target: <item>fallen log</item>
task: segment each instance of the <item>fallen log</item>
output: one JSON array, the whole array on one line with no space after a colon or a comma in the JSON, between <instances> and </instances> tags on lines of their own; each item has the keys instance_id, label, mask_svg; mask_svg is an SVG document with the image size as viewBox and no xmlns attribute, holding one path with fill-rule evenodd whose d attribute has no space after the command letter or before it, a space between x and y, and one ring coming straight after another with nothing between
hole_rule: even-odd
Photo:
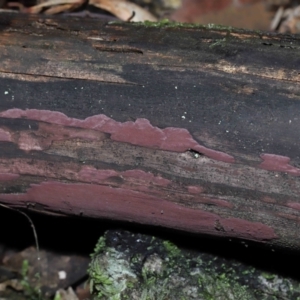
<instances>
[{"instance_id":1,"label":"fallen log","mask_svg":"<svg viewBox=\"0 0 300 300\"><path fill-rule=\"evenodd\" d=\"M300 202L299 113L299 53L300 41L296 37L213 26L196 26L192 25L111 23L73 18L58 18L1 14L0 26L0 202L9 206L62 214L118 220L161 226L202 234L250 240L269 245L300 249L300 239L298 235Z\"/></svg>"}]
</instances>

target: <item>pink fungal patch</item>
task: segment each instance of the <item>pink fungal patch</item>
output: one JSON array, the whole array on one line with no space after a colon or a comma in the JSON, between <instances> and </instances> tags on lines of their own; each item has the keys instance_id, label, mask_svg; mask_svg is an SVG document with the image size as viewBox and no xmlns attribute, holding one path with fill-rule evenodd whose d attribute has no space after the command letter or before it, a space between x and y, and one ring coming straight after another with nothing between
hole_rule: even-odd
<instances>
[{"instance_id":1,"label":"pink fungal patch","mask_svg":"<svg viewBox=\"0 0 300 300\"><path fill-rule=\"evenodd\" d=\"M27 132L21 132L18 140L18 144L19 148L25 151L29 151L36 150L38 151L43 149L42 148L40 145L39 141L31 134Z\"/></svg>"},{"instance_id":2,"label":"pink fungal patch","mask_svg":"<svg viewBox=\"0 0 300 300\"><path fill-rule=\"evenodd\" d=\"M0 128L0 141L3 142L10 142L11 140L11 136L9 132L4 130Z\"/></svg>"},{"instance_id":3,"label":"pink fungal patch","mask_svg":"<svg viewBox=\"0 0 300 300\"><path fill-rule=\"evenodd\" d=\"M105 134L97 131L85 129L66 127L60 125L44 123L40 123L38 130L33 131L29 130L24 130L17 134L11 136L13 136L9 141L13 142L18 145L19 148L25 151L30 151L34 150L37 151L41 151L47 149L54 142L52 141L57 141L77 138L82 140L95 141L101 141L105 139Z\"/></svg>"},{"instance_id":4,"label":"pink fungal patch","mask_svg":"<svg viewBox=\"0 0 300 300\"><path fill-rule=\"evenodd\" d=\"M121 176L123 176L125 178L132 178L136 180L141 180L146 182L150 182L153 184L158 185L156 186L167 187L170 183L171 185L171 181L160 176L156 176L153 174L149 172L144 172L143 170L135 169L133 170L129 170L122 172L121 171Z\"/></svg>"},{"instance_id":5,"label":"pink fungal patch","mask_svg":"<svg viewBox=\"0 0 300 300\"><path fill-rule=\"evenodd\" d=\"M205 190L201 187L197 186L188 186L187 189L188 187L188 192L192 194L199 194L203 192Z\"/></svg>"},{"instance_id":6,"label":"pink fungal patch","mask_svg":"<svg viewBox=\"0 0 300 300\"><path fill-rule=\"evenodd\" d=\"M272 154L262 154L261 157L263 161L259 166L260 168L271 171L285 172L296 176L300 176L300 169L292 166L292 165L288 164L290 163L290 159L289 157Z\"/></svg>"},{"instance_id":7,"label":"pink fungal patch","mask_svg":"<svg viewBox=\"0 0 300 300\"><path fill-rule=\"evenodd\" d=\"M194 232L202 233L260 241L272 240L278 237L272 228L264 224L240 219L230 218L220 218L218 215L198 209L191 209L161 198L138 191L99 185L78 183L74 184L69 184L49 181L38 184L32 184L25 194L0 194L0 201L20 205L25 202L37 203L54 210L69 214L80 214L91 217L100 217L169 227ZM219 223L225 229L221 231L216 229L216 223Z\"/></svg>"},{"instance_id":8,"label":"pink fungal patch","mask_svg":"<svg viewBox=\"0 0 300 300\"><path fill-rule=\"evenodd\" d=\"M274 238L276 237L275 233L274 232L270 227L266 227L266 225L261 223L256 222L252 222L245 220L234 218L226 218L228 219L224 219L220 220L220 223L225 231L228 233L230 232L234 233L237 229L239 231L242 229L244 237L247 239L252 240L253 236L257 237L261 240L265 240L264 236L267 236L268 234Z\"/></svg>"},{"instance_id":9,"label":"pink fungal patch","mask_svg":"<svg viewBox=\"0 0 300 300\"><path fill-rule=\"evenodd\" d=\"M206 197L207 198L202 198L204 199L203 203L210 204L221 207L228 208L233 208L233 204L232 204L229 202L225 200L221 199L210 198Z\"/></svg>"},{"instance_id":10,"label":"pink fungal patch","mask_svg":"<svg viewBox=\"0 0 300 300\"><path fill-rule=\"evenodd\" d=\"M150 125L152 124L146 119L142 118L138 119L134 122L130 121L122 123L123 122L118 122L102 114L89 117L83 120L68 117L63 113L54 111L30 109L26 110L16 109L11 109L0 113L0 117L9 118L26 118L32 120L40 121L59 125L89 129L91 129L111 134L111 139L117 141L124 142L140 146L170 151L183 152L192 149L201 153L213 159L225 162L232 163L234 162L234 158L230 155L219 151L213 150L199 144L193 138L187 129L181 128L175 128L171 127L163 129Z\"/></svg>"},{"instance_id":11,"label":"pink fungal patch","mask_svg":"<svg viewBox=\"0 0 300 300\"><path fill-rule=\"evenodd\" d=\"M227 233L232 232L232 233L237 232L243 232L244 237L247 239L253 239L253 236L260 237L261 240L265 240L264 235L268 240L272 235L274 239L275 238L277 237L272 228L268 227L264 224L256 222L252 222L245 220L234 218L227 218L229 219L224 219L220 220L220 224L221 224L223 228Z\"/></svg>"},{"instance_id":12,"label":"pink fungal patch","mask_svg":"<svg viewBox=\"0 0 300 300\"><path fill-rule=\"evenodd\" d=\"M123 172L119 172L112 170L98 170L92 167L85 166L78 172L78 179L86 182L101 183L106 180L112 177L119 177L123 178L128 181L134 180L135 183L146 183L146 185L154 184L158 186L165 187L172 182L160 176L154 176L152 173L137 169L129 170Z\"/></svg>"},{"instance_id":13,"label":"pink fungal patch","mask_svg":"<svg viewBox=\"0 0 300 300\"><path fill-rule=\"evenodd\" d=\"M83 182L101 183L111 177L119 175L117 171L113 170L96 170L95 168L86 166L88 167L83 167L78 173L78 180L85 181Z\"/></svg>"},{"instance_id":14,"label":"pink fungal patch","mask_svg":"<svg viewBox=\"0 0 300 300\"><path fill-rule=\"evenodd\" d=\"M287 205L289 207L300 211L300 203L296 202L288 202Z\"/></svg>"},{"instance_id":15,"label":"pink fungal patch","mask_svg":"<svg viewBox=\"0 0 300 300\"><path fill-rule=\"evenodd\" d=\"M0 173L0 181L7 181L14 180L18 178L19 178L20 175L19 174L9 173Z\"/></svg>"}]
</instances>

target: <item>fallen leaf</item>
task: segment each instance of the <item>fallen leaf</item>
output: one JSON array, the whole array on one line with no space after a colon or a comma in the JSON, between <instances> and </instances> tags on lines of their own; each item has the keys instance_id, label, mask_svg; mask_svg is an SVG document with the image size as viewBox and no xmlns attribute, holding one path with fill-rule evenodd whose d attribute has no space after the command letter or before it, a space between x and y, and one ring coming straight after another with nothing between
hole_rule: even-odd
<instances>
[{"instance_id":1,"label":"fallen leaf","mask_svg":"<svg viewBox=\"0 0 300 300\"><path fill-rule=\"evenodd\" d=\"M107 11L119 18L119 19L123 21L142 22L147 20L150 21L157 21L157 18L151 14L151 13L137 5L128 1L124 0L90 0L88 4L95 6L99 8Z\"/></svg>"},{"instance_id":2,"label":"fallen leaf","mask_svg":"<svg viewBox=\"0 0 300 300\"><path fill-rule=\"evenodd\" d=\"M56 292L55 299L58 297L60 298L58 299L65 300L78 300L78 298L75 293L71 287L69 287L68 290L65 290L61 289Z\"/></svg>"},{"instance_id":3,"label":"fallen leaf","mask_svg":"<svg viewBox=\"0 0 300 300\"><path fill-rule=\"evenodd\" d=\"M82 5L83 3L80 1L70 4L64 4L51 7L44 12L47 15L51 15L61 13L61 12L72 11L76 9Z\"/></svg>"},{"instance_id":4,"label":"fallen leaf","mask_svg":"<svg viewBox=\"0 0 300 300\"><path fill-rule=\"evenodd\" d=\"M44 8L51 7L52 9L52 13L51 12L51 10L49 8L47 14L48 14L52 14L60 12L68 10L69 11L73 10L79 7L87 1L85 0L50 0L28 8L24 8L24 12L31 13L37 13L41 12ZM58 9L53 9L56 6L62 6L63 4L65 9L66 10ZM66 5L68 5L68 6L64 6ZM49 13L49 9L50 11L50 13Z\"/></svg>"}]
</instances>

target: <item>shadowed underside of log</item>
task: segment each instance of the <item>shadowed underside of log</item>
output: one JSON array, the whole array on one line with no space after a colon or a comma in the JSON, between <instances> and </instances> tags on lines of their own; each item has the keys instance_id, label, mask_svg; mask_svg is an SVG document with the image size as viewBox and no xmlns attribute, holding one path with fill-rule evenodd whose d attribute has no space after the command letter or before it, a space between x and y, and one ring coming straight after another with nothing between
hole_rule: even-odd
<instances>
[{"instance_id":1,"label":"shadowed underside of log","mask_svg":"<svg viewBox=\"0 0 300 300\"><path fill-rule=\"evenodd\" d=\"M161 226L203 234L251 240L267 244L299 249L300 185L299 131L300 125L299 50L300 42L296 37L222 28L155 26L99 22L95 20L47 18L2 14L0 23L0 202L13 207L22 207L40 211L128 221Z\"/></svg>"}]
</instances>

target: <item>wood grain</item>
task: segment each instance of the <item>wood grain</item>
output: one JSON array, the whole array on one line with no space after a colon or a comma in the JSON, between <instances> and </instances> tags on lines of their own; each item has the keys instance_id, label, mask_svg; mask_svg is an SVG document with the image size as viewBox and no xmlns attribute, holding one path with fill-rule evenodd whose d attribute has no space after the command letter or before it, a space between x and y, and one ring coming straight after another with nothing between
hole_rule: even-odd
<instances>
[{"instance_id":1,"label":"wood grain","mask_svg":"<svg viewBox=\"0 0 300 300\"><path fill-rule=\"evenodd\" d=\"M299 249L300 185L299 131L300 125L299 51L300 41L292 36L215 27L168 26L158 27L126 23L110 23L87 19L13 15L2 14L0 24L0 202L12 206L62 214L119 220L161 226L207 235L250 240L265 244Z\"/></svg>"}]
</instances>

